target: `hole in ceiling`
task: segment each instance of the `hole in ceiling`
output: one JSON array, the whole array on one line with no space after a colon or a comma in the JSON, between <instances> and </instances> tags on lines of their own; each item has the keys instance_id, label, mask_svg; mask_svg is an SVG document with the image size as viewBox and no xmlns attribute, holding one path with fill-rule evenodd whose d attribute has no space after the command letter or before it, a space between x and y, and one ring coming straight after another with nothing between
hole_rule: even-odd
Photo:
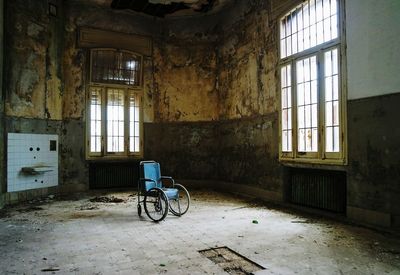
<instances>
[{"instance_id":1,"label":"hole in ceiling","mask_svg":"<svg viewBox=\"0 0 400 275\"><path fill-rule=\"evenodd\" d=\"M167 15L183 10L190 10L194 13L206 13L212 10L218 0L153 0L113 0L111 4L111 8L116 9L130 9L137 12L141 12L150 15L160 17L164 17Z\"/></svg>"}]
</instances>

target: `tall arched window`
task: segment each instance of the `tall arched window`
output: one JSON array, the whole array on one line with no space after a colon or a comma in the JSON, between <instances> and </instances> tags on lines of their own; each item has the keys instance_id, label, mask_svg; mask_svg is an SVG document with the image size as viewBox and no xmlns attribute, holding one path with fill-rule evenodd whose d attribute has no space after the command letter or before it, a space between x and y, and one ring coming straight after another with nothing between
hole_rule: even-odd
<instances>
[{"instance_id":1,"label":"tall arched window","mask_svg":"<svg viewBox=\"0 0 400 275\"><path fill-rule=\"evenodd\" d=\"M281 104L280 159L308 162L343 164L346 162L345 115L345 106L346 98L343 86L343 73L344 63L343 52L342 11L341 7L343 0L307 0L297 6L280 19L280 54Z\"/></svg>"},{"instance_id":2,"label":"tall arched window","mask_svg":"<svg viewBox=\"0 0 400 275\"><path fill-rule=\"evenodd\" d=\"M142 106L141 102L142 92L142 57L131 52L112 49L91 49L89 85L88 93L87 146L88 157L108 157L113 158L117 157L140 156L142 153L142 125L141 120Z\"/></svg>"}]
</instances>

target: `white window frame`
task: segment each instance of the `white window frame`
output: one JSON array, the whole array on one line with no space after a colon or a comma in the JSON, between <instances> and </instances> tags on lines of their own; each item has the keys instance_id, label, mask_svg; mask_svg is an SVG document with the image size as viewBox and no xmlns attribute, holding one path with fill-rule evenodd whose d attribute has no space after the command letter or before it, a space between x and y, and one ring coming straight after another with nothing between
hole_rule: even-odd
<instances>
[{"instance_id":1,"label":"white window frame","mask_svg":"<svg viewBox=\"0 0 400 275\"><path fill-rule=\"evenodd\" d=\"M86 96L86 140L86 159L90 160L125 159L138 159L143 157L143 83L143 57L133 52L107 48L95 48L90 50L90 64L88 78L88 82ZM139 62L140 66L138 85L128 85L93 82L92 79L92 53L97 50L108 50L118 52L126 52L136 57ZM107 152L107 134L106 130L107 124L107 89L117 89L125 91L124 92L124 152ZM102 123L101 128L101 148L100 152L91 152L91 88L97 88L101 89L101 119ZM130 93L135 94L139 101L139 152L130 152L129 143L130 136L129 131L129 99Z\"/></svg>"},{"instance_id":2,"label":"white window frame","mask_svg":"<svg viewBox=\"0 0 400 275\"><path fill-rule=\"evenodd\" d=\"M300 6L300 4L295 5L287 12L278 18L277 26L278 30L278 44L279 66L278 72L279 78L278 92L279 96L279 161L283 163L299 163L320 164L343 165L347 165L347 93L346 78L345 29L345 19L344 0L338 0L338 38L332 40L295 54L282 58L280 57L281 53L281 19L294 9ZM317 57L318 114L318 139L317 152L298 152L297 119L297 101L296 68L296 61L316 55ZM339 108L340 126L339 130L340 140L340 148L339 152L326 152L325 147L325 114L324 87L323 83L324 77L324 64L321 63L323 54L327 51L336 47L338 51L339 77ZM292 151L284 152L282 149L282 109L281 68L289 64L291 65L291 93L292 103L291 101L292 114L291 118L292 124Z\"/></svg>"}]
</instances>

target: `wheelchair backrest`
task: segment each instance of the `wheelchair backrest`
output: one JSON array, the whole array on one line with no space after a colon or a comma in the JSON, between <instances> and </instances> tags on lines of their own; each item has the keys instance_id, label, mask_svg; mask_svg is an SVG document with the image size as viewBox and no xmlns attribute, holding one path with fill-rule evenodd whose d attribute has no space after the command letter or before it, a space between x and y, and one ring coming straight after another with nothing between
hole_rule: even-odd
<instances>
[{"instance_id":1,"label":"wheelchair backrest","mask_svg":"<svg viewBox=\"0 0 400 275\"><path fill-rule=\"evenodd\" d=\"M160 167L159 163L152 161L144 161L140 162L140 174L141 178L153 180L154 182L150 181L146 181L142 182L142 186L141 187L142 191L147 191L152 188L157 187L161 188L162 186Z\"/></svg>"}]
</instances>

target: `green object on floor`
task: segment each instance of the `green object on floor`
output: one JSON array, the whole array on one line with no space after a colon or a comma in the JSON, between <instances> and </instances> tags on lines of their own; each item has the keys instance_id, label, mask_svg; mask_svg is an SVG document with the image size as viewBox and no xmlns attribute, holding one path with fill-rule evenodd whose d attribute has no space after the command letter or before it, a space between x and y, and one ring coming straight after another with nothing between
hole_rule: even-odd
<instances>
[{"instance_id":1,"label":"green object on floor","mask_svg":"<svg viewBox=\"0 0 400 275\"><path fill-rule=\"evenodd\" d=\"M258 221L257 220L253 220L252 223L257 224L258 224Z\"/></svg>"}]
</instances>

